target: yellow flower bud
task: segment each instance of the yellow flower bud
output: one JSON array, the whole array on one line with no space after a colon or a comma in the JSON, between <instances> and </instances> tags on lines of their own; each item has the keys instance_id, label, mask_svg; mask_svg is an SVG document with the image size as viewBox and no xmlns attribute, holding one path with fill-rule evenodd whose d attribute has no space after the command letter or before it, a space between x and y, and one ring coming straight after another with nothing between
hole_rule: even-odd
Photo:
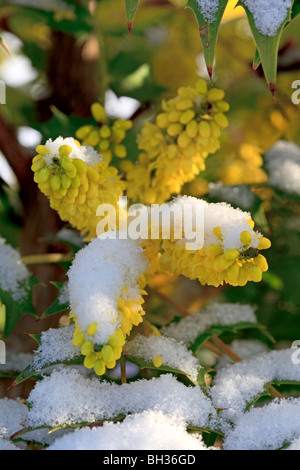
<instances>
[{"instance_id":1,"label":"yellow flower bud","mask_svg":"<svg viewBox=\"0 0 300 470\"><path fill-rule=\"evenodd\" d=\"M215 88L211 88L213 89L208 90L207 95L207 101L210 102L219 101L223 99L225 95L224 91L220 89Z\"/></svg>"},{"instance_id":2,"label":"yellow flower bud","mask_svg":"<svg viewBox=\"0 0 300 470\"><path fill-rule=\"evenodd\" d=\"M192 109L188 109L181 115L180 119L180 123L184 125L188 124L195 116L195 112Z\"/></svg>"},{"instance_id":3,"label":"yellow flower bud","mask_svg":"<svg viewBox=\"0 0 300 470\"><path fill-rule=\"evenodd\" d=\"M104 361L100 359L97 359L94 365L94 369L95 373L99 376L101 376L105 374L106 368Z\"/></svg>"},{"instance_id":4,"label":"yellow flower bud","mask_svg":"<svg viewBox=\"0 0 300 470\"><path fill-rule=\"evenodd\" d=\"M204 95L207 93L207 84L205 80L203 79L199 79L196 84L196 90L199 94Z\"/></svg>"},{"instance_id":5,"label":"yellow flower bud","mask_svg":"<svg viewBox=\"0 0 300 470\"><path fill-rule=\"evenodd\" d=\"M218 113L214 116L216 124L221 128L223 129L227 128L229 124L228 121L227 117L222 113Z\"/></svg>"},{"instance_id":6,"label":"yellow flower bud","mask_svg":"<svg viewBox=\"0 0 300 470\"><path fill-rule=\"evenodd\" d=\"M261 250L265 249L269 249L271 247L271 243L270 240L264 237L261 237L259 240L258 248Z\"/></svg>"},{"instance_id":7,"label":"yellow flower bud","mask_svg":"<svg viewBox=\"0 0 300 470\"><path fill-rule=\"evenodd\" d=\"M170 124L167 129L167 133L171 136L175 136L179 134L180 134L183 129L183 126L181 124L177 123L172 123L174 124Z\"/></svg>"},{"instance_id":8,"label":"yellow flower bud","mask_svg":"<svg viewBox=\"0 0 300 470\"><path fill-rule=\"evenodd\" d=\"M93 116L96 121L101 122L106 119L106 115L104 107L99 103L93 103L91 107L91 112Z\"/></svg>"},{"instance_id":9,"label":"yellow flower bud","mask_svg":"<svg viewBox=\"0 0 300 470\"><path fill-rule=\"evenodd\" d=\"M97 330L97 322L92 323L94 324L89 325L89 327L87 329L87 334L91 336L94 336Z\"/></svg>"},{"instance_id":10,"label":"yellow flower bud","mask_svg":"<svg viewBox=\"0 0 300 470\"><path fill-rule=\"evenodd\" d=\"M87 356L85 357L84 362L84 366L88 369L92 369L94 366L97 360L97 353L93 352L92 352Z\"/></svg>"},{"instance_id":11,"label":"yellow flower bud","mask_svg":"<svg viewBox=\"0 0 300 470\"><path fill-rule=\"evenodd\" d=\"M71 147L68 145L63 145L59 147L59 152L60 156L64 156L68 157L72 151L72 147Z\"/></svg>"},{"instance_id":12,"label":"yellow flower bud","mask_svg":"<svg viewBox=\"0 0 300 470\"><path fill-rule=\"evenodd\" d=\"M51 175L50 178L50 186L53 191L58 191L61 186L61 180L59 176L57 175Z\"/></svg>"},{"instance_id":13,"label":"yellow flower bud","mask_svg":"<svg viewBox=\"0 0 300 470\"><path fill-rule=\"evenodd\" d=\"M85 356L87 356L94 351L94 347L93 342L89 340L84 342L81 347L81 354Z\"/></svg>"},{"instance_id":14,"label":"yellow flower bud","mask_svg":"<svg viewBox=\"0 0 300 470\"><path fill-rule=\"evenodd\" d=\"M176 103L176 109L179 111L184 111L188 109L193 107L193 101L190 99L179 99Z\"/></svg>"},{"instance_id":15,"label":"yellow flower bud","mask_svg":"<svg viewBox=\"0 0 300 470\"><path fill-rule=\"evenodd\" d=\"M199 124L199 133L203 138L207 138L210 137L211 133L211 128L208 122L206 121L201 121Z\"/></svg>"},{"instance_id":16,"label":"yellow flower bud","mask_svg":"<svg viewBox=\"0 0 300 470\"><path fill-rule=\"evenodd\" d=\"M162 366L163 362L162 357L160 355L156 356L153 360L153 365L158 368L161 366Z\"/></svg>"},{"instance_id":17,"label":"yellow flower bud","mask_svg":"<svg viewBox=\"0 0 300 470\"><path fill-rule=\"evenodd\" d=\"M240 235L240 239L243 244L247 246L250 245L250 244L252 240L252 236L251 236L250 232L246 231L243 231Z\"/></svg>"},{"instance_id":18,"label":"yellow flower bud","mask_svg":"<svg viewBox=\"0 0 300 470\"><path fill-rule=\"evenodd\" d=\"M119 144L114 146L114 151L115 155L119 158L125 158L127 155L126 147L123 145Z\"/></svg>"}]
</instances>

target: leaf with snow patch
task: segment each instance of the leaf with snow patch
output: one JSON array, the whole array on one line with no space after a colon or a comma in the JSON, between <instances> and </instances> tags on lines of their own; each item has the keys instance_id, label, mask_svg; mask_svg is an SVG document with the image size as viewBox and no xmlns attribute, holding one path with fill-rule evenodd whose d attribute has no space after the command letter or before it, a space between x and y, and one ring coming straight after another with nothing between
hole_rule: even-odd
<instances>
[{"instance_id":1,"label":"leaf with snow patch","mask_svg":"<svg viewBox=\"0 0 300 470\"><path fill-rule=\"evenodd\" d=\"M129 34L130 34L133 22L136 12L139 2L139 0L125 0L125 9L127 21L127 26Z\"/></svg>"},{"instance_id":2,"label":"leaf with snow patch","mask_svg":"<svg viewBox=\"0 0 300 470\"><path fill-rule=\"evenodd\" d=\"M35 428L31 427L24 428L18 431L9 437L11 441L16 442L20 437L25 436L26 441L26 434L29 433L45 429L48 429L48 434L52 434L54 432L61 430L74 429L78 429L86 427L93 427L102 426L106 422L115 422L122 421L127 416L120 414L113 418L109 418L93 422L83 422L79 423L62 425L52 426L40 426Z\"/></svg>"},{"instance_id":3,"label":"leaf with snow patch","mask_svg":"<svg viewBox=\"0 0 300 470\"><path fill-rule=\"evenodd\" d=\"M253 15L243 0L239 0L238 5L242 6L245 10L247 15L249 24L254 38L261 61L265 76L267 82L271 92L275 97L277 73L277 65L279 44L283 30L287 23L291 21L291 9L289 10L287 15L282 22L274 36L264 34L258 29Z\"/></svg>"},{"instance_id":4,"label":"leaf with snow patch","mask_svg":"<svg viewBox=\"0 0 300 470\"><path fill-rule=\"evenodd\" d=\"M60 294L55 301L46 309L41 316L41 318L45 318L54 315L61 313L65 311L69 310L69 304L67 303L61 303L60 300ZM64 282L54 282L54 281L50 283L55 286L57 289L59 293L60 293L62 289L65 284Z\"/></svg>"},{"instance_id":5,"label":"leaf with snow patch","mask_svg":"<svg viewBox=\"0 0 300 470\"><path fill-rule=\"evenodd\" d=\"M200 2L196 0L189 0L187 4L187 8L190 8L193 12L196 18L198 24L207 68L210 78L212 78L213 65L216 45L220 25L228 0L219 0L219 5L215 14L215 16L211 15L211 18L208 19L204 17L201 11L199 4Z\"/></svg>"}]
</instances>

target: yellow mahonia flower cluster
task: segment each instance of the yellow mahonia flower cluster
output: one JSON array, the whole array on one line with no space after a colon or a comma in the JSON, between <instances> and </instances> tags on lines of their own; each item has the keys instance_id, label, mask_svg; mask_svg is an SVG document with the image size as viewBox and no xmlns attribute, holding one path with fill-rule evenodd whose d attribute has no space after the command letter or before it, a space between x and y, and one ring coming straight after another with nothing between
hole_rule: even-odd
<instances>
[{"instance_id":1,"label":"yellow mahonia flower cluster","mask_svg":"<svg viewBox=\"0 0 300 470\"><path fill-rule=\"evenodd\" d=\"M110 163L113 157L124 158L127 156L127 152L126 147L122 143L126 136L126 132L132 127L132 121L128 120L108 120L104 107L99 103L94 103L91 108L92 115L97 122L97 125L87 125L83 126L76 131L76 137L83 143L81 144L95 147L103 157L104 161Z\"/></svg>"},{"instance_id":2,"label":"yellow mahonia flower cluster","mask_svg":"<svg viewBox=\"0 0 300 470\"><path fill-rule=\"evenodd\" d=\"M73 342L74 346L81 347L81 354L85 357L84 362L84 366L89 369L93 368L96 374L100 376L105 374L106 369L113 369L116 365L116 361L121 358L122 352L122 347L124 346L126 338L130 333L133 327L139 325L143 320L144 311L142 305L144 302L142 295L146 295L146 292L140 288L140 297L134 300L124 300L120 295L118 299L118 309L121 320L121 327L116 330L109 338L107 344L103 345L98 345L93 342L93 338L99 325L95 322L88 327L86 332L82 331L78 324L76 316L71 313L70 317L74 320L76 327L73 338ZM140 285L146 284L143 276L139 281ZM124 287L123 291L126 291L126 287Z\"/></svg>"},{"instance_id":3,"label":"yellow mahonia flower cluster","mask_svg":"<svg viewBox=\"0 0 300 470\"><path fill-rule=\"evenodd\" d=\"M152 264L156 267L156 272L166 273L178 276L183 275L193 280L197 279L203 285L211 285L217 287L225 283L235 286L244 286L248 281L261 282L263 273L269 269L266 259L260 252L265 249L270 248L271 244L269 240L253 230L254 223L249 214L224 203L212 204L193 198L178 198L174 199L172 204L189 202L194 203L198 211L204 211L204 243L200 249L193 251L186 248L185 239L176 239L172 236L168 239L149 241L145 242L145 254L149 262L150 267L149 274L153 275Z\"/></svg>"},{"instance_id":4,"label":"yellow mahonia flower cluster","mask_svg":"<svg viewBox=\"0 0 300 470\"><path fill-rule=\"evenodd\" d=\"M71 138L64 139L60 137L54 141L48 140L45 146L41 145L36 148L38 155L34 157L32 167L35 182L39 185L40 190L49 198L51 207L56 210L62 220L67 221L89 239L96 236L96 228L100 218L96 216L97 207L103 203L113 204L118 211L117 203L124 190L124 184L120 179L115 168L107 164L93 148L80 146L79 142Z\"/></svg>"},{"instance_id":5,"label":"yellow mahonia flower cluster","mask_svg":"<svg viewBox=\"0 0 300 470\"><path fill-rule=\"evenodd\" d=\"M229 110L229 105L223 100L224 96L223 90L213 88L208 90L206 82L201 79L196 83L196 88L182 87L178 90L178 94L175 98L162 102L162 112L157 115L155 124L147 122L144 126L138 138L139 149L143 151L140 155L137 165L127 161L121 166L128 180L128 197L135 201L140 200L148 204L165 202L175 193L179 193L183 184L192 180L201 171L205 169L205 159L208 155L216 152L220 148L219 139L222 130L228 126L228 120L224 113Z\"/></svg>"}]
</instances>

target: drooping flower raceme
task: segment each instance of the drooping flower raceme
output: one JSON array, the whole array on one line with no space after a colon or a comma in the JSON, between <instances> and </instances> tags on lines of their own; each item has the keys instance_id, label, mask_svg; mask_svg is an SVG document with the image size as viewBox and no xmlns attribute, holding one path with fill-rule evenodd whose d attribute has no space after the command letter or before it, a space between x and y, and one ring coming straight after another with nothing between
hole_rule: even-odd
<instances>
[{"instance_id":1,"label":"drooping flower raceme","mask_svg":"<svg viewBox=\"0 0 300 470\"><path fill-rule=\"evenodd\" d=\"M224 113L229 110L229 105L223 100L224 96L223 90L214 88L207 90L206 82L201 79L196 83L196 88L188 87L179 87L178 94L175 98L162 102L162 112L157 115L155 123L146 122L138 138L139 148L142 152L136 165L128 161L124 161L122 167L126 174L128 182L128 197L135 201L140 200L145 203L162 203L170 199L172 194L179 193L183 184L193 180L195 176L205 169L205 157L216 152L220 148L219 140L221 129L228 127L228 120Z\"/></svg>"},{"instance_id":2,"label":"drooping flower raceme","mask_svg":"<svg viewBox=\"0 0 300 470\"><path fill-rule=\"evenodd\" d=\"M106 368L113 368L120 357L125 340L134 325L141 323L144 312L142 307L144 290L144 272L147 268L147 262L139 245L136 241L111 239L101 237L92 240L88 245L77 253L73 264L68 272L70 296L71 316L74 320L76 327L73 339L73 344L81 347L81 353L85 356L84 365L88 368L93 368L98 375L104 375Z\"/></svg>"},{"instance_id":3,"label":"drooping flower raceme","mask_svg":"<svg viewBox=\"0 0 300 470\"><path fill-rule=\"evenodd\" d=\"M225 203L219 203L215 204L191 197L177 197L170 204L183 205L188 204L192 205L195 211L203 212L204 236L202 248L193 251L186 249L186 239L162 239L159 244L156 240L145 243L146 253L151 265L160 266L161 271L175 275L183 275L191 279L197 279L203 284L218 286L226 283L236 286L243 286L249 281L260 282L262 278L262 273L268 270L267 261L260 251L269 248L271 244L269 240L254 230L254 223L249 213L236 209Z\"/></svg>"},{"instance_id":4,"label":"drooping flower raceme","mask_svg":"<svg viewBox=\"0 0 300 470\"><path fill-rule=\"evenodd\" d=\"M104 203L110 203L118 210L117 201L123 193L124 185L117 174L116 168L109 166L97 152L91 147L80 146L79 142L72 138L65 138L60 137L55 140L48 140L45 145L36 147L38 154L33 160L32 169L34 173L34 179L38 184L40 189L50 200L51 207L57 211L62 220L67 221L90 239L96 235L96 227L101 217L96 217L97 206Z\"/></svg>"}]
</instances>

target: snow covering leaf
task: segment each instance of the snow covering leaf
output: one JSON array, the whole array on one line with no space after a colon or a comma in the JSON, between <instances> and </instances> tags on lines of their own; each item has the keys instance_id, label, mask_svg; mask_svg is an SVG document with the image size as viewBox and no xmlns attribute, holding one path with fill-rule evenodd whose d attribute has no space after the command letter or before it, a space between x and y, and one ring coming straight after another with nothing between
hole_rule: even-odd
<instances>
[{"instance_id":1,"label":"snow covering leaf","mask_svg":"<svg viewBox=\"0 0 300 470\"><path fill-rule=\"evenodd\" d=\"M207 67L210 78L212 77L213 64L216 45L220 25L228 0L220 0L215 15L210 14L208 17L204 17L203 12L200 8L198 0L189 0L187 4L187 8L190 8L193 12L196 18L199 28L201 40L202 41L204 54Z\"/></svg>"},{"instance_id":2,"label":"snow covering leaf","mask_svg":"<svg viewBox=\"0 0 300 470\"><path fill-rule=\"evenodd\" d=\"M275 35L263 34L256 24L256 21L253 14L247 5L245 0L240 0L238 4L244 8L247 14L248 20L256 45L260 57L266 80L273 95L275 95L277 74L277 64L279 44L284 27L291 19L291 9L289 9L287 16L283 20Z\"/></svg>"}]
</instances>

